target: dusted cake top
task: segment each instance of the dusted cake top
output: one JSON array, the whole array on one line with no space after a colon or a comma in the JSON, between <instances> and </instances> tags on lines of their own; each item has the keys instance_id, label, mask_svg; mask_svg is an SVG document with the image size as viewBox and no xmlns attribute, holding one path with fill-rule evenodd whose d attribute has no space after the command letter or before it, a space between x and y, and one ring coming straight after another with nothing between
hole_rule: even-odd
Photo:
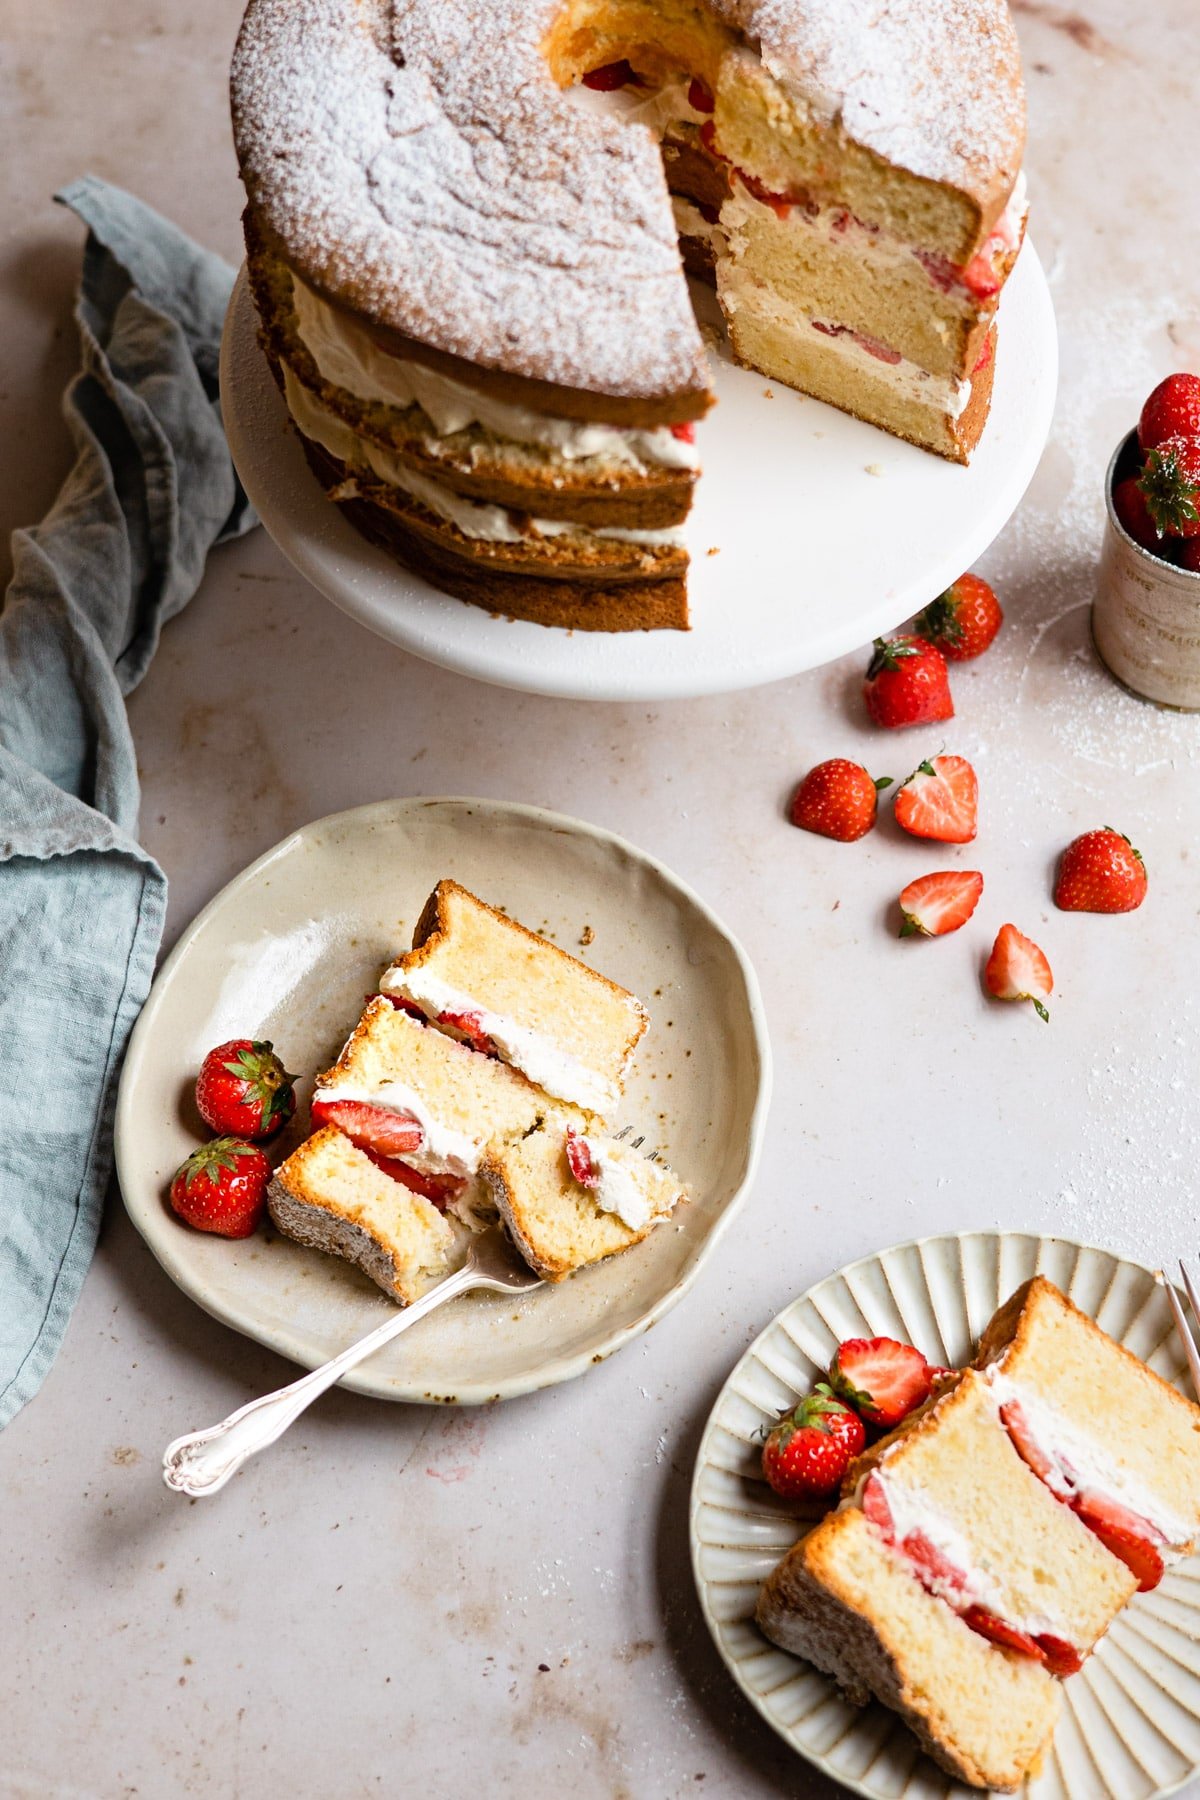
<instances>
[{"instance_id":1,"label":"dusted cake top","mask_svg":"<svg viewBox=\"0 0 1200 1800\"><path fill-rule=\"evenodd\" d=\"M541 48L564 0L251 0L235 55L232 83L236 143L251 203L292 264L316 289L419 346L499 373L637 402L684 396L675 418L702 412L710 381L681 266L659 149L649 131L581 107L552 80ZM711 13L742 32L801 106L917 176L987 195L1017 173L1023 132L1023 102L1015 38L1004 0L805 0L707 0Z\"/></svg>"}]
</instances>

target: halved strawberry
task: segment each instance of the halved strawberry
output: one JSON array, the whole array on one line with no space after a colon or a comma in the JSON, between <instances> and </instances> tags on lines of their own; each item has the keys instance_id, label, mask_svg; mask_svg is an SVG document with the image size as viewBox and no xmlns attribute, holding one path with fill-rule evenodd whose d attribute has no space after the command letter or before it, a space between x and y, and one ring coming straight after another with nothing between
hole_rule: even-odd
<instances>
[{"instance_id":1,"label":"halved strawberry","mask_svg":"<svg viewBox=\"0 0 1200 1800\"><path fill-rule=\"evenodd\" d=\"M899 935L903 937L916 934L931 936L945 935L958 929L972 916L983 890L983 875L976 871L949 870L936 872L914 880L901 891L899 902L903 917Z\"/></svg>"},{"instance_id":2,"label":"halved strawberry","mask_svg":"<svg viewBox=\"0 0 1200 1800\"><path fill-rule=\"evenodd\" d=\"M918 1574L927 1588L934 1589L948 1588L956 1592L960 1591L966 1586L966 1572L960 1569L921 1531L912 1531L903 1539L900 1549L916 1565Z\"/></svg>"},{"instance_id":3,"label":"halved strawberry","mask_svg":"<svg viewBox=\"0 0 1200 1800\"><path fill-rule=\"evenodd\" d=\"M1043 1002L1053 990L1053 975L1047 959L1039 947L1009 922L1000 928L986 965L984 978L987 992L997 999L1017 1001L1031 1000L1038 1015L1045 1022L1049 1021L1049 1013Z\"/></svg>"},{"instance_id":4,"label":"halved strawberry","mask_svg":"<svg viewBox=\"0 0 1200 1800\"><path fill-rule=\"evenodd\" d=\"M438 1014L438 1023L461 1036L472 1048L485 1054L490 1054L493 1048L492 1042L482 1028L482 1015L474 1011L457 1012L446 1010Z\"/></svg>"},{"instance_id":5,"label":"halved strawberry","mask_svg":"<svg viewBox=\"0 0 1200 1800\"><path fill-rule=\"evenodd\" d=\"M598 1185L599 1172L596 1168L589 1143L573 1126L566 1129L565 1154L573 1177L582 1186L591 1189Z\"/></svg>"},{"instance_id":6,"label":"halved strawberry","mask_svg":"<svg viewBox=\"0 0 1200 1800\"><path fill-rule=\"evenodd\" d=\"M889 1429L930 1396L931 1372L924 1356L912 1346L886 1337L847 1340L838 1347L829 1371L830 1382L837 1394L855 1408L867 1422Z\"/></svg>"},{"instance_id":7,"label":"halved strawberry","mask_svg":"<svg viewBox=\"0 0 1200 1800\"><path fill-rule=\"evenodd\" d=\"M1037 1640L1012 1626L981 1606L973 1604L960 1615L969 1628L1003 1647L1020 1653L1042 1663L1047 1662L1047 1655Z\"/></svg>"},{"instance_id":8,"label":"halved strawberry","mask_svg":"<svg viewBox=\"0 0 1200 1800\"><path fill-rule=\"evenodd\" d=\"M1062 1497L1065 1492L1066 1486L1054 1463L1041 1449L1034 1438L1020 1403L1014 1400L1004 1403L1000 1408L1000 1417L1018 1453L1030 1468L1045 1484Z\"/></svg>"},{"instance_id":9,"label":"halved strawberry","mask_svg":"<svg viewBox=\"0 0 1200 1800\"><path fill-rule=\"evenodd\" d=\"M1044 1655L1046 1666L1050 1673L1062 1677L1076 1673L1082 1666L1083 1659L1076 1647L1065 1640L1048 1633L1039 1633L1036 1640Z\"/></svg>"},{"instance_id":10,"label":"halved strawberry","mask_svg":"<svg viewBox=\"0 0 1200 1800\"><path fill-rule=\"evenodd\" d=\"M311 1113L314 1125L335 1127L360 1147L375 1151L386 1157L402 1156L420 1148L424 1134L418 1120L390 1109L355 1100L338 1099L324 1100L319 1095L313 1098Z\"/></svg>"},{"instance_id":11,"label":"halved strawberry","mask_svg":"<svg viewBox=\"0 0 1200 1800\"><path fill-rule=\"evenodd\" d=\"M931 760L923 761L897 792L894 805L896 821L911 835L942 842L965 843L974 840L977 831L978 781L972 765L963 757L939 755Z\"/></svg>"},{"instance_id":12,"label":"halved strawberry","mask_svg":"<svg viewBox=\"0 0 1200 1800\"><path fill-rule=\"evenodd\" d=\"M894 1524L884 1485L878 1473L872 1471L864 1485L861 1500L861 1508L865 1515L882 1533L889 1543L894 1542Z\"/></svg>"},{"instance_id":13,"label":"halved strawberry","mask_svg":"<svg viewBox=\"0 0 1200 1800\"><path fill-rule=\"evenodd\" d=\"M463 1192L467 1185L467 1180L449 1175L432 1175L417 1170L402 1160L383 1155L367 1146L359 1145L370 1160L394 1180L429 1200L441 1210L445 1209L446 1204Z\"/></svg>"},{"instance_id":14,"label":"halved strawberry","mask_svg":"<svg viewBox=\"0 0 1200 1800\"><path fill-rule=\"evenodd\" d=\"M1149 1521L1097 1490L1083 1489L1070 1502L1078 1516L1112 1553L1125 1563L1138 1580L1140 1592L1152 1591L1164 1577L1164 1562L1157 1545L1163 1541L1161 1535Z\"/></svg>"}]
</instances>

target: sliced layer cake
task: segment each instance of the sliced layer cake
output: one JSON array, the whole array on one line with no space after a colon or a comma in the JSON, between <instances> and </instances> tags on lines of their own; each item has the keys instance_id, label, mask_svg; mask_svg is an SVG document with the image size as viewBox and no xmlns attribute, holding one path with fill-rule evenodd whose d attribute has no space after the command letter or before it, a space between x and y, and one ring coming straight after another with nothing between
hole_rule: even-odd
<instances>
[{"instance_id":1,"label":"sliced layer cake","mask_svg":"<svg viewBox=\"0 0 1200 1800\"><path fill-rule=\"evenodd\" d=\"M709 371L680 261L713 275L736 355L748 365L956 460L967 459L986 418L995 350L995 304L1021 241L1024 102L1017 46L1005 0L925 0L922 6L866 8L854 0L408 0L250 0L231 77L235 136L246 191L247 262L264 343L312 468L359 528L449 592L516 616L588 630L687 626L685 522L698 466L695 426L713 403ZM584 92L632 101L621 118L579 103Z\"/></svg>"}]
</instances>

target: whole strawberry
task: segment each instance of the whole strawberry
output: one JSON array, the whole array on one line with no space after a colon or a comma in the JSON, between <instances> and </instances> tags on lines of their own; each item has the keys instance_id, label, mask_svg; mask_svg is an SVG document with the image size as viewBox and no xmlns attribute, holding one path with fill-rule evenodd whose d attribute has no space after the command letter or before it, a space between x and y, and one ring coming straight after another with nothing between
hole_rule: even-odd
<instances>
[{"instance_id":1,"label":"whole strawberry","mask_svg":"<svg viewBox=\"0 0 1200 1800\"><path fill-rule=\"evenodd\" d=\"M1113 507L1120 525L1139 546L1155 554L1162 555L1161 539L1150 513L1137 476L1130 476L1115 485L1112 493Z\"/></svg>"},{"instance_id":2,"label":"whole strawberry","mask_svg":"<svg viewBox=\"0 0 1200 1800\"><path fill-rule=\"evenodd\" d=\"M1121 913L1135 910L1142 904L1147 892L1147 874L1142 857L1125 836L1108 827L1079 835L1064 851L1059 863L1054 891L1054 903L1062 910L1101 913Z\"/></svg>"},{"instance_id":3,"label":"whole strawberry","mask_svg":"<svg viewBox=\"0 0 1200 1800\"><path fill-rule=\"evenodd\" d=\"M838 1491L851 1460L865 1448L865 1432L860 1418L822 1383L791 1412L784 1415L768 1433L761 1452L764 1477L775 1492L788 1499L829 1497Z\"/></svg>"},{"instance_id":4,"label":"whole strawberry","mask_svg":"<svg viewBox=\"0 0 1200 1800\"><path fill-rule=\"evenodd\" d=\"M946 662L940 650L923 636L901 636L891 640L876 639L863 690L867 710L874 723L890 728L940 721L953 717L954 709L948 681Z\"/></svg>"},{"instance_id":5,"label":"whole strawberry","mask_svg":"<svg viewBox=\"0 0 1200 1800\"><path fill-rule=\"evenodd\" d=\"M232 1238L245 1238L255 1232L265 1213L267 1188L271 1175L271 1166L261 1147L226 1135L201 1146L185 1160L171 1182L169 1196L172 1209L197 1230Z\"/></svg>"},{"instance_id":6,"label":"whole strawberry","mask_svg":"<svg viewBox=\"0 0 1200 1800\"><path fill-rule=\"evenodd\" d=\"M196 1084L195 1097L200 1116L213 1131L226 1135L257 1140L272 1137L290 1119L295 1107L294 1078L287 1072L270 1042L238 1039L221 1044L205 1056Z\"/></svg>"},{"instance_id":7,"label":"whole strawberry","mask_svg":"<svg viewBox=\"0 0 1200 1800\"><path fill-rule=\"evenodd\" d=\"M1200 438L1173 437L1167 439L1148 452L1138 484L1159 537L1190 538L1200 535Z\"/></svg>"},{"instance_id":8,"label":"whole strawberry","mask_svg":"<svg viewBox=\"0 0 1200 1800\"><path fill-rule=\"evenodd\" d=\"M870 1424L890 1429L931 1395L934 1372L924 1357L915 1347L884 1336L871 1339L850 1339L839 1345L828 1373L832 1388Z\"/></svg>"},{"instance_id":9,"label":"whole strawberry","mask_svg":"<svg viewBox=\"0 0 1200 1800\"><path fill-rule=\"evenodd\" d=\"M1138 426L1138 440L1141 448L1145 453L1174 437L1200 438L1200 375L1189 373L1177 373L1168 377L1153 390L1144 404Z\"/></svg>"},{"instance_id":10,"label":"whole strawberry","mask_svg":"<svg viewBox=\"0 0 1200 1800\"><path fill-rule=\"evenodd\" d=\"M1178 562L1179 566L1193 573L1200 573L1200 537L1182 541L1178 548Z\"/></svg>"},{"instance_id":11,"label":"whole strawberry","mask_svg":"<svg viewBox=\"0 0 1200 1800\"><path fill-rule=\"evenodd\" d=\"M791 801L789 815L791 822L802 829L843 842L855 841L865 835L875 824L878 791L890 785L891 777L872 778L863 766L842 757L818 764L802 780Z\"/></svg>"},{"instance_id":12,"label":"whole strawberry","mask_svg":"<svg viewBox=\"0 0 1200 1800\"><path fill-rule=\"evenodd\" d=\"M1003 621L1003 614L994 591L986 581L976 575L968 573L961 576L920 614L915 623L917 632L940 649L948 661L965 661L981 655L992 643Z\"/></svg>"}]
</instances>

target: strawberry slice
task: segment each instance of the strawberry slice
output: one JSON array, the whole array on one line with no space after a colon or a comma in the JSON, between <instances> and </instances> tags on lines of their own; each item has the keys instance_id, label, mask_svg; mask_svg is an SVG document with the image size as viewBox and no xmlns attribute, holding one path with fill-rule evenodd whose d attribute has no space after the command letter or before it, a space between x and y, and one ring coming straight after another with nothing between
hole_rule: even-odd
<instances>
[{"instance_id":1,"label":"strawberry slice","mask_svg":"<svg viewBox=\"0 0 1200 1800\"><path fill-rule=\"evenodd\" d=\"M930 1396L931 1376L925 1357L913 1347L885 1337L847 1340L839 1346L828 1373L833 1390L871 1424L890 1428Z\"/></svg>"},{"instance_id":2,"label":"strawberry slice","mask_svg":"<svg viewBox=\"0 0 1200 1800\"><path fill-rule=\"evenodd\" d=\"M613 91L627 85L643 86L628 60L622 59L596 68L583 74L581 78L583 85L595 91Z\"/></svg>"},{"instance_id":3,"label":"strawberry slice","mask_svg":"<svg viewBox=\"0 0 1200 1800\"><path fill-rule=\"evenodd\" d=\"M1012 1626L981 1606L973 1604L960 1615L969 1628L1001 1646L1012 1650L1043 1663L1047 1662L1047 1654L1037 1640Z\"/></svg>"},{"instance_id":4,"label":"strawberry slice","mask_svg":"<svg viewBox=\"0 0 1200 1800\"><path fill-rule=\"evenodd\" d=\"M921 1531L912 1531L904 1539L900 1547L905 1555L915 1564L923 1585L932 1591L937 1587L945 1586L958 1593L966 1586L966 1575Z\"/></svg>"},{"instance_id":5,"label":"strawberry slice","mask_svg":"<svg viewBox=\"0 0 1200 1800\"><path fill-rule=\"evenodd\" d=\"M411 1116L365 1102L341 1099L325 1100L318 1096L313 1099L311 1111L314 1124L334 1126L358 1146L389 1157L420 1149L424 1134L419 1122Z\"/></svg>"},{"instance_id":6,"label":"strawberry slice","mask_svg":"<svg viewBox=\"0 0 1200 1800\"><path fill-rule=\"evenodd\" d=\"M899 936L915 935L936 936L948 934L960 928L972 915L982 894L984 883L982 873L975 871L950 870L935 872L912 881L900 892L899 903L903 917Z\"/></svg>"},{"instance_id":7,"label":"strawberry slice","mask_svg":"<svg viewBox=\"0 0 1200 1800\"><path fill-rule=\"evenodd\" d=\"M565 1146L567 1161L574 1179L585 1188L593 1189L598 1186L599 1176L588 1141L572 1127L567 1127Z\"/></svg>"},{"instance_id":8,"label":"strawberry slice","mask_svg":"<svg viewBox=\"0 0 1200 1800\"><path fill-rule=\"evenodd\" d=\"M1097 1490L1083 1489L1070 1502L1081 1521L1098 1536L1107 1549L1125 1563L1138 1580L1140 1593L1151 1591L1162 1581L1165 1565L1157 1544L1166 1541L1149 1521Z\"/></svg>"},{"instance_id":9,"label":"strawberry slice","mask_svg":"<svg viewBox=\"0 0 1200 1800\"><path fill-rule=\"evenodd\" d=\"M397 1010L401 1010L423 1023L426 1022L426 1015L421 1007L411 1000L404 996L389 992L382 996ZM369 1001L377 996L369 994L365 997Z\"/></svg>"},{"instance_id":10,"label":"strawberry slice","mask_svg":"<svg viewBox=\"0 0 1200 1800\"><path fill-rule=\"evenodd\" d=\"M700 78L695 77L690 81L687 93L688 102L694 111L712 115L715 110L715 100L711 91Z\"/></svg>"},{"instance_id":11,"label":"strawberry slice","mask_svg":"<svg viewBox=\"0 0 1200 1800\"><path fill-rule=\"evenodd\" d=\"M1043 1652L1046 1666L1050 1673L1062 1677L1076 1673L1082 1666L1083 1660L1078 1650L1068 1642L1051 1634L1038 1634L1036 1641Z\"/></svg>"},{"instance_id":12,"label":"strawberry slice","mask_svg":"<svg viewBox=\"0 0 1200 1800\"><path fill-rule=\"evenodd\" d=\"M963 757L939 755L931 760L923 761L897 792L894 805L896 821L911 835L942 842L965 843L974 840L977 831L978 781L972 765Z\"/></svg>"},{"instance_id":13,"label":"strawberry slice","mask_svg":"<svg viewBox=\"0 0 1200 1800\"><path fill-rule=\"evenodd\" d=\"M1023 1410L1018 1401L1012 1400L1000 1406L1000 1417L1017 1451L1036 1476L1061 1497L1065 1484L1055 1464L1041 1449L1034 1439Z\"/></svg>"},{"instance_id":14,"label":"strawberry slice","mask_svg":"<svg viewBox=\"0 0 1200 1800\"><path fill-rule=\"evenodd\" d=\"M447 1175L435 1175L422 1172L401 1160L383 1155L367 1146L360 1146L371 1162L394 1180L429 1200L442 1211L446 1205L465 1190L467 1183L465 1179Z\"/></svg>"},{"instance_id":15,"label":"strawberry slice","mask_svg":"<svg viewBox=\"0 0 1200 1800\"><path fill-rule=\"evenodd\" d=\"M984 971L984 981L987 992L997 999L1008 1001L1031 1000L1040 1019L1047 1023L1050 1019L1044 1001L1053 991L1053 972L1043 951L1011 923L1005 923L998 933Z\"/></svg>"},{"instance_id":16,"label":"strawberry slice","mask_svg":"<svg viewBox=\"0 0 1200 1800\"><path fill-rule=\"evenodd\" d=\"M894 1542L894 1524L884 1485L878 1473L872 1472L864 1485L861 1500L861 1508L865 1515L881 1532L889 1544Z\"/></svg>"},{"instance_id":17,"label":"strawberry slice","mask_svg":"<svg viewBox=\"0 0 1200 1800\"><path fill-rule=\"evenodd\" d=\"M438 1013L438 1024L460 1034L470 1047L484 1054L490 1054L493 1048L492 1041L482 1028L482 1015L474 1011L456 1011L446 1010Z\"/></svg>"}]
</instances>

